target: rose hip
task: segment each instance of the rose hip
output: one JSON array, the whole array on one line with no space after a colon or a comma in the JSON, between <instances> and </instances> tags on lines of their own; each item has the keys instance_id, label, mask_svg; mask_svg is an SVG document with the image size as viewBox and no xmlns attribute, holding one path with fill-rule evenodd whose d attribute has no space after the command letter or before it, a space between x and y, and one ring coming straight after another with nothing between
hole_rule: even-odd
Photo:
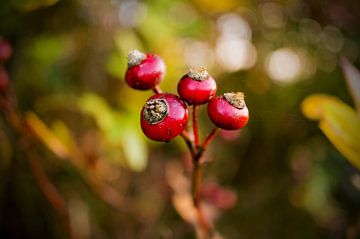
<instances>
[{"instance_id":1,"label":"rose hip","mask_svg":"<svg viewBox=\"0 0 360 239\"><path fill-rule=\"evenodd\" d=\"M155 141L169 141L180 134L181 134L187 125L188 121L188 111L186 105L178 96L172 94L168 94L157 94L149 98L145 104L141 112L141 127L145 135L149 138Z\"/></svg>"},{"instance_id":2,"label":"rose hip","mask_svg":"<svg viewBox=\"0 0 360 239\"><path fill-rule=\"evenodd\" d=\"M241 91L236 93L226 93L222 96L216 97L212 99L209 103L207 108L209 117L211 120L217 127L228 130L235 130L243 128L247 124L249 117L249 112L244 100L244 95Z\"/></svg>"},{"instance_id":3,"label":"rose hip","mask_svg":"<svg viewBox=\"0 0 360 239\"><path fill-rule=\"evenodd\" d=\"M192 69L185 75L181 78L178 84L178 92L181 98L185 101L190 104L198 105L207 103L208 101L216 95L217 86L215 80L209 75L204 66L196 69Z\"/></svg>"},{"instance_id":4,"label":"rose hip","mask_svg":"<svg viewBox=\"0 0 360 239\"><path fill-rule=\"evenodd\" d=\"M154 54L147 54L134 50L129 53L128 58L128 68L125 75L125 80L129 86L135 89L140 90L146 90L153 89L157 85L161 83L164 77L165 73L165 65L162 59L158 56Z\"/></svg>"}]
</instances>

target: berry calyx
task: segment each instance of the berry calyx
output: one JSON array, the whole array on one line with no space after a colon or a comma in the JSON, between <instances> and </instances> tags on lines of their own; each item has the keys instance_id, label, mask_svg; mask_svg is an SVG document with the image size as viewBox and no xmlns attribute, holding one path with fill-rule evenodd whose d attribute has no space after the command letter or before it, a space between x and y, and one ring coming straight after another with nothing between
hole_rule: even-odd
<instances>
[{"instance_id":1,"label":"berry calyx","mask_svg":"<svg viewBox=\"0 0 360 239\"><path fill-rule=\"evenodd\" d=\"M5 40L0 40L0 61L5 61L9 59L12 55L12 48L10 43Z\"/></svg>"},{"instance_id":2,"label":"berry calyx","mask_svg":"<svg viewBox=\"0 0 360 239\"><path fill-rule=\"evenodd\" d=\"M125 75L125 80L129 86L135 89L140 90L147 90L152 89L162 81L164 77L165 73L165 65L162 59L158 56L154 54L146 54L141 52L137 50L132 50L128 55L128 68Z\"/></svg>"},{"instance_id":3,"label":"berry calyx","mask_svg":"<svg viewBox=\"0 0 360 239\"><path fill-rule=\"evenodd\" d=\"M224 98L232 105L236 108L241 109L243 109L245 106L245 102L244 98L245 98L244 94L242 92L238 92L234 93L235 92L232 92L228 93L224 93Z\"/></svg>"},{"instance_id":4,"label":"berry calyx","mask_svg":"<svg viewBox=\"0 0 360 239\"><path fill-rule=\"evenodd\" d=\"M188 73L181 78L178 84L178 92L181 98L185 101L190 104L198 105L207 103L212 98L216 95L217 86L215 81L208 73L204 67L200 67L196 69L190 69Z\"/></svg>"},{"instance_id":5,"label":"berry calyx","mask_svg":"<svg viewBox=\"0 0 360 239\"><path fill-rule=\"evenodd\" d=\"M230 93L226 93L222 96L219 96L212 99L210 101L207 108L209 117L211 120L217 127L228 130L235 130L243 128L247 124L249 117L249 112L244 99L244 95L242 92L238 92L234 93L232 92Z\"/></svg>"},{"instance_id":6,"label":"berry calyx","mask_svg":"<svg viewBox=\"0 0 360 239\"><path fill-rule=\"evenodd\" d=\"M187 125L188 121L188 111L186 105L178 96L171 94L165 93L157 94L149 98L142 109L141 114L141 127L145 135L149 138L155 141L169 141L179 135L180 135Z\"/></svg>"},{"instance_id":7,"label":"berry calyx","mask_svg":"<svg viewBox=\"0 0 360 239\"><path fill-rule=\"evenodd\" d=\"M165 118L169 111L169 107L167 103L164 99L154 99L146 102L146 106L144 109L144 119L148 121L150 125L151 124L156 124L161 122Z\"/></svg>"}]
</instances>

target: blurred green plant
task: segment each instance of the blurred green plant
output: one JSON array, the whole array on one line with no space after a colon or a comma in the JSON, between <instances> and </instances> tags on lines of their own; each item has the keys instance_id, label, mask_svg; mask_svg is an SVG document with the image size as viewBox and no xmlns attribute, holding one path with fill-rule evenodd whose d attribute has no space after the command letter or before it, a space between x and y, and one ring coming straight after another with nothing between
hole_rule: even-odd
<instances>
[{"instance_id":1,"label":"blurred green plant","mask_svg":"<svg viewBox=\"0 0 360 239\"><path fill-rule=\"evenodd\" d=\"M48 7L53 5L60 1L61 0L12 0L11 3L15 8L21 11L28 12L38 10L38 9Z\"/></svg>"},{"instance_id":2,"label":"blurred green plant","mask_svg":"<svg viewBox=\"0 0 360 239\"><path fill-rule=\"evenodd\" d=\"M126 164L130 169L138 172L144 170L147 164L147 149L144 138L141 135L137 126L138 120L137 115L126 113L122 113L112 110L109 105L105 102L103 98L91 93L87 93L78 99L78 104L80 109L84 112L94 117L99 127L104 134L105 138L106 149L116 151L122 148L126 159ZM119 160L118 158L108 157L109 158L115 160L115 162ZM113 155L110 151L108 156Z\"/></svg>"}]
</instances>

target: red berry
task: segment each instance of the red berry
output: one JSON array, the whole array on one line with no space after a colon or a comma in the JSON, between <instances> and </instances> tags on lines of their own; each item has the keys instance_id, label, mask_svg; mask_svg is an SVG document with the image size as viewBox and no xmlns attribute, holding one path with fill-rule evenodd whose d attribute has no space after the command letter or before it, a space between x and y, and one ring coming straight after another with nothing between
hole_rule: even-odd
<instances>
[{"instance_id":1,"label":"red berry","mask_svg":"<svg viewBox=\"0 0 360 239\"><path fill-rule=\"evenodd\" d=\"M136 50L134 50L129 53L128 58L128 68L126 72L125 79L128 85L133 88L139 90L148 90L153 88L157 85L163 80L165 73L165 65L163 61L159 56L152 54L145 54Z\"/></svg>"},{"instance_id":2,"label":"red berry","mask_svg":"<svg viewBox=\"0 0 360 239\"><path fill-rule=\"evenodd\" d=\"M207 108L209 117L214 124L220 128L228 130L236 130L242 128L247 124L249 117L249 112L244 100L244 95L241 91L236 93L226 93L222 96L216 97L211 100L210 101Z\"/></svg>"},{"instance_id":3,"label":"red berry","mask_svg":"<svg viewBox=\"0 0 360 239\"><path fill-rule=\"evenodd\" d=\"M9 81L9 77L7 71L4 69L0 69L0 91L3 91L7 86Z\"/></svg>"},{"instance_id":4,"label":"red berry","mask_svg":"<svg viewBox=\"0 0 360 239\"><path fill-rule=\"evenodd\" d=\"M12 48L10 43L4 40L1 40L0 43L0 61L5 61L9 59L12 55Z\"/></svg>"},{"instance_id":5,"label":"red berry","mask_svg":"<svg viewBox=\"0 0 360 239\"><path fill-rule=\"evenodd\" d=\"M204 67L201 67L197 69L190 69L189 73L183 76L178 84L178 92L181 98L188 103L198 105L206 103L212 98L216 95L217 86L215 80L209 75Z\"/></svg>"},{"instance_id":6,"label":"red berry","mask_svg":"<svg viewBox=\"0 0 360 239\"><path fill-rule=\"evenodd\" d=\"M188 112L186 104L176 95L164 93L165 94L157 94L149 98L145 104L141 112L141 127L145 135L151 139L157 141L169 141L180 134L185 128L188 122Z\"/></svg>"}]
</instances>

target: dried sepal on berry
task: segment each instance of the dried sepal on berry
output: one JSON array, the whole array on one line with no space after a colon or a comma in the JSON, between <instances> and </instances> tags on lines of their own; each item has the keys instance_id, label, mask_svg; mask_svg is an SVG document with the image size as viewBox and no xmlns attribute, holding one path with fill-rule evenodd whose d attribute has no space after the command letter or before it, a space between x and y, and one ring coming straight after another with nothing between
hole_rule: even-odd
<instances>
[{"instance_id":1,"label":"dried sepal on berry","mask_svg":"<svg viewBox=\"0 0 360 239\"><path fill-rule=\"evenodd\" d=\"M151 124L155 124L159 123L164 120L167 115L169 111L169 107L165 99L154 99L146 102L146 104L144 108L143 115L144 119Z\"/></svg>"},{"instance_id":2,"label":"dried sepal on berry","mask_svg":"<svg viewBox=\"0 0 360 239\"><path fill-rule=\"evenodd\" d=\"M193 68L191 68L187 74L190 78L195 79L193 80L201 81L209 78L209 75L205 67L201 66L203 67Z\"/></svg>"},{"instance_id":3,"label":"dried sepal on berry","mask_svg":"<svg viewBox=\"0 0 360 239\"><path fill-rule=\"evenodd\" d=\"M232 92L230 93L226 93L222 96L215 97L212 99L210 101L207 108L208 112L208 115L210 119L217 127L228 130L236 130L245 127L248 121L249 117L249 112L244 99L244 94L241 92L234 93Z\"/></svg>"},{"instance_id":4,"label":"dried sepal on berry","mask_svg":"<svg viewBox=\"0 0 360 239\"><path fill-rule=\"evenodd\" d=\"M146 54L143 53L137 50L133 50L128 53L128 67L132 67L138 65L146 58Z\"/></svg>"},{"instance_id":5,"label":"dried sepal on berry","mask_svg":"<svg viewBox=\"0 0 360 239\"><path fill-rule=\"evenodd\" d=\"M161 93L153 96L148 99L143 108L141 112L141 127L145 135L149 138L155 141L165 142L169 141L179 135L185 128L188 122L188 112L186 104L177 96L172 94L165 93Z\"/></svg>"},{"instance_id":6,"label":"dried sepal on berry","mask_svg":"<svg viewBox=\"0 0 360 239\"><path fill-rule=\"evenodd\" d=\"M245 97L243 92L239 92L233 93L235 92L232 92L228 93L224 93L224 97L230 104L239 109L243 109L245 106Z\"/></svg>"}]
</instances>

